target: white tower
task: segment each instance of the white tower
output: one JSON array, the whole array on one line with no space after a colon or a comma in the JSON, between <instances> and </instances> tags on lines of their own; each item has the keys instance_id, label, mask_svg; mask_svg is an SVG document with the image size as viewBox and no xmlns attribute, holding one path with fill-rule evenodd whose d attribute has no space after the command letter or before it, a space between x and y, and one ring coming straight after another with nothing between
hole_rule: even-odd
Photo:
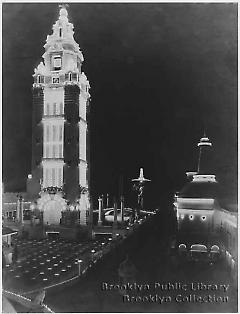
<instances>
[{"instance_id":1,"label":"white tower","mask_svg":"<svg viewBox=\"0 0 240 314\"><path fill-rule=\"evenodd\" d=\"M78 44L74 40L73 24L69 22L66 7L62 5L59 14L59 18L53 26L53 33L47 36L43 57L44 61L40 63L34 72L33 97L33 107L34 112L33 117L33 153L32 164L33 178L41 182L41 197L38 201L40 209L43 210L45 216L44 221L50 223L59 223L61 213L59 212L66 208L67 202L73 206L79 203L82 191L87 191L88 187L87 138L87 109L90 97L89 90L90 86L86 76L82 71L83 56ZM55 204L51 203L55 200ZM65 196L63 199L63 192Z\"/></svg>"}]
</instances>

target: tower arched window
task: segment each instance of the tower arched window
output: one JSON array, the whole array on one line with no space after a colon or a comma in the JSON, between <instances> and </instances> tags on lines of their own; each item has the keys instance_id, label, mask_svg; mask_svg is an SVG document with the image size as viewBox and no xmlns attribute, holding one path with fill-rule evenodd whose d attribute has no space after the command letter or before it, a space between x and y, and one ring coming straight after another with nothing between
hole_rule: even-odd
<instances>
[{"instance_id":1,"label":"tower arched window","mask_svg":"<svg viewBox=\"0 0 240 314\"><path fill-rule=\"evenodd\" d=\"M59 105L60 106L59 110L59 114L62 115L63 113L63 104L61 101Z\"/></svg>"},{"instance_id":2,"label":"tower arched window","mask_svg":"<svg viewBox=\"0 0 240 314\"><path fill-rule=\"evenodd\" d=\"M63 128L61 124L59 127L59 141L62 141L62 134Z\"/></svg>"},{"instance_id":3,"label":"tower arched window","mask_svg":"<svg viewBox=\"0 0 240 314\"><path fill-rule=\"evenodd\" d=\"M53 67L55 71L60 70L62 66L62 60L60 55L55 55L53 58Z\"/></svg>"},{"instance_id":4,"label":"tower arched window","mask_svg":"<svg viewBox=\"0 0 240 314\"><path fill-rule=\"evenodd\" d=\"M53 103L53 115L56 115L56 103Z\"/></svg>"},{"instance_id":5,"label":"tower arched window","mask_svg":"<svg viewBox=\"0 0 240 314\"><path fill-rule=\"evenodd\" d=\"M40 84L41 82L41 76L39 74L37 77L37 83Z\"/></svg>"},{"instance_id":6,"label":"tower arched window","mask_svg":"<svg viewBox=\"0 0 240 314\"><path fill-rule=\"evenodd\" d=\"M63 158L62 144L59 144L59 156L57 157L62 158Z\"/></svg>"},{"instance_id":7,"label":"tower arched window","mask_svg":"<svg viewBox=\"0 0 240 314\"><path fill-rule=\"evenodd\" d=\"M49 129L49 125L47 125L46 134L46 140L48 143L50 138Z\"/></svg>"},{"instance_id":8,"label":"tower arched window","mask_svg":"<svg viewBox=\"0 0 240 314\"><path fill-rule=\"evenodd\" d=\"M46 145L46 158L49 158L49 145Z\"/></svg>"},{"instance_id":9,"label":"tower arched window","mask_svg":"<svg viewBox=\"0 0 240 314\"><path fill-rule=\"evenodd\" d=\"M59 37L62 37L62 28L59 28Z\"/></svg>"},{"instance_id":10,"label":"tower arched window","mask_svg":"<svg viewBox=\"0 0 240 314\"><path fill-rule=\"evenodd\" d=\"M53 144L52 149L52 157L55 158L56 156L56 148L55 144Z\"/></svg>"},{"instance_id":11,"label":"tower arched window","mask_svg":"<svg viewBox=\"0 0 240 314\"><path fill-rule=\"evenodd\" d=\"M72 81L72 73L70 71L69 76L69 81Z\"/></svg>"},{"instance_id":12,"label":"tower arched window","mask_svg":"<svg viewBox=\"0 0 240 314\"><path fill-rule=\"evenodd\" d=\"M48 102L46 105L46 115L50 115L50 107Z\"/></svg>"},{"instance_id":13,"label":"tower arched window","mask_svg":"<svg viewBox=\"0 0 240 314\"><path fill-rule=\"evenodd\" d=\"M54 142L56 139L56 127L57 126L53 125L53 130L52 128L53 132L53 138L52 138Z\"/></svg>"}]
</instances>

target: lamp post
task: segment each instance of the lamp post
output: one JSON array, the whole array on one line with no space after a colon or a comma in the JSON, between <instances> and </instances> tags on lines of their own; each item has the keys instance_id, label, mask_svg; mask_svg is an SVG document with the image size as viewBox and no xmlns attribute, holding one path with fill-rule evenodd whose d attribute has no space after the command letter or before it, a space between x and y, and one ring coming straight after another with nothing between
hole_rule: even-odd
<instances>
[{"instance_id":1,"label":"lamp post","mask_svg":"<svg viewBox=\"0 0 240 314\"><path fill-rule=\"evenodd\" d=\"M80 259L76 262L78 262L78 276L82 275L81 274L81 266L82 260Z\"/></svg>"},{"instance_id":2,"label":"lamp post","mask_svg":"<svg viewBox=\"0 0 240 314\"><path fill-rule=\"evenodd\" d=\"M16 217L17 221L21 224L23 223L23 198L21 194L19 192L17 195L18 198L17 203L17 208Z\"/></svg>"},{"instance_id":3,"label":"lamp post","mask_svg":"<svg viewBox=\"0 0 240 314\"><path fill-rule=\"evenodd\" d=\"M91 259L93 263L94 261L94 253L96 252L93 248L91 251Z\"/></svg>"},{"instance_id":4,"label":"lamp post","mask_svg":"<svg viewBox=\"0 0 240 314\"><path fill-rule=\"evenodd\" d=\"M118 222L118 216L117 205L117 201L115 197L114 199L114 214L113 229L113 236L115 233L116 228L117 230Z\"/></svg>"},{"instance_id":5,"label":"lamp post","mask_svg":"<svg viewBox=\"0 0 240 314\"><path fill-rule=\"evenodd\" d=\"M102 209L104 209L104 194L101 195L102 201Z\"/></svg>"},{"instance_id":6,"label":"lamp post","mask_svg":"<svg viewBox=\"0 0 240 314\"><path fill-rule=\"evenodd\" d=\"M78 207L79 211L79 223L83 225L86 225L87 223L86 214L88 209L90 209L90 221L91 219L91 208L89 208L89 206L87 202L89 193L88 188L84 186L79 185L79 203ZM89 225L91 229L91 220L89 224Z\"/></svg>"},{"instance_id":7,"label":"lamp post","mask_svg":"<svg viewBox=\"0 0 240 314\"><path fill-rule=\"evenodd\" d=\"M102 225L102 199L99 195L98 202L98 225Z\"/></svg>"},{"instance_id":8,"label":"lamp post","mask_svg":"<svg viewBox=\"0 0 240 314\"><path fill-rule=\"evenodd\" d=\"M124 220L124 196L122 196L120 197L120 201L121 215L121 221L123 224Z\"/></svg>"},{"instance_id":9,"label":"lamp post","mask_svg":"<svg viewBox=\"0 0 240 314\"><path fill-rule=\"evenodd\" d=\"M77 207L76 205L77 211L77 224L79 224L80 226L81 222L81 217L80 204L80 200L77 201Z\"/></svg>"}]
</instances>

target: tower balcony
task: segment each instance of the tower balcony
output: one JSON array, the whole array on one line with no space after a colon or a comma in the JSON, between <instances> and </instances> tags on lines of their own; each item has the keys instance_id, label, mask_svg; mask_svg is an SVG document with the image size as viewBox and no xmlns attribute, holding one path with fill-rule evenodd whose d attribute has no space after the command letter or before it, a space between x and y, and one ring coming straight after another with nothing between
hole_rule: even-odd
<instances>
[{"instance_id":1,"label":"tower balcony","mask_svg":"<svg viewBox=\"0 0 240 314\"><path fill-rule=\"evenodd\" d=\"M59 118L64 119L64 113L58 114L44 114L43 112L43 119L58 119Z\"/></svg>"},{"instance_id":2,"label":"tower balcony","mask_svg":"<svg viewBox=\"0 0 240 314\"><path fill-rule=\"evenodd\" d=\"M64 163L64 157L43 157L42 160L43 163L48 162L53 162L51 163L57 162Z\"/></svg>"}]
</instances>

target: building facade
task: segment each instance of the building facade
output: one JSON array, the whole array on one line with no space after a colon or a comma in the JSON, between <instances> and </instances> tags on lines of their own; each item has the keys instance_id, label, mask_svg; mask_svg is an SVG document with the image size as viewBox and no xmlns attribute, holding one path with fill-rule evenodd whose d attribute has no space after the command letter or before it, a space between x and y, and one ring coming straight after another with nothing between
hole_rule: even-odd
<instances>
[{"instance_id":1,"label":"building facade","mask_svg":"<svg viewBox=\"0 0 240 314\"><path fill-rule=\"evenodd\" d=\"M206 247L209 253L212 247L217 247L224 257L233 274L236 274L237 256L237 212L233 212L228 206L223 204L221 198L223 193L219 184L216 179L215 175L211 174L210 160L210 156L212 144L205 135L200 141L198 145L200 149L199 154L198 172L188 172L187 174L189 181L176 195L174 204L178 222L177 245L179 249L184 248L189 252L194 245L202 245Z\"/></svg>"},{"instance_id":2,"label":"building facade","mask_svg":"<svg viewBox=\"0 0 240 314\"><path fill-rule=\"evenodd\" d=\"M213 236L214 224L214 216L216 211L220 209L220 206L218 202L218 191L219 185L214 175L205 175L195 174L177 195L175 202L175 206L178 224L178 240L179 244L183 243L189 247L196 243L205 245L210 248L211 246L216 244L216 240Z\"/></svg>"},{"instance_id":3,"label":"building facade","mask_svg":"<svg viewBox=\"0 0 240 314\"><path fill-rule=\"evenodd\" d=\"M90 97L89 90L90 86L86 76L82 70L82 66L84 59L81 51L73 36L74 35L73 26L68 19L68 13L65 6L61 6L58 19L53 26L53 33L47 37L43 59L34 71L33 96L33 124L32 147L32 173L28 177L27 185L33 198L37 199L37 208L43 212L43 221L47 224L59 224L62 211L69 210L75 210L87 212L89 208L88 186L89 182L88 151L88 137L87 120Z\"/></svg>"},{"instance_id":4,"label":"building facade","mask_svg":"<svg viewBox=\"0 0 240 314\"><path fill-rule=\"evenodd\" d=\"M16 221L22 222L24 218L24 211L26 211L30 210L31 203L32 202L28 200L28 196L26 192L19 193L7 192L3 192L2 199L2 211L3 219L11 220Z\"/></svg>"}]
</instances>

